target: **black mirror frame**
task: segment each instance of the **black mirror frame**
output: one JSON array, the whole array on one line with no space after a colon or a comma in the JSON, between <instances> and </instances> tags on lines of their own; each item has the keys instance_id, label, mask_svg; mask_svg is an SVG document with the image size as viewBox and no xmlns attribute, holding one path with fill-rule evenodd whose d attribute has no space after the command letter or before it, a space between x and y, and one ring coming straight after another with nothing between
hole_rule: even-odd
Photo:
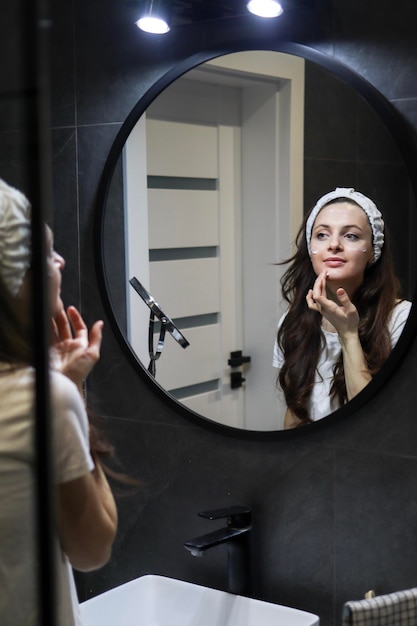
<instances>
[{"instance_id":1,"label":"black mirror frame","mask_svg":"<svg viewBox=\"0 0 417 626\"><path fill-rule=\"evenodd\" d=\"M406 353L416 332L417 322L416 302L417 284L414 288L413 304L406 325L398 342L387 361L375 377L363 391L345 405L319 421L297 429L269 431L246 430L217 423L189 409L165 391L151 375L131 347L114 314L110 297L104 262L104 217L109 188L115 168L126 140L137 121L157 96L174 81L188 71L205 62L227 54L248 50L267 50L297 55L314 62L333 73L337 77L351 86L363 97L379 116L392 136L400 152L410 179L410 183L415 199L417 198L417 147L405 122L398 112L380 92L362 77L332 57L303 45L282 41L271 44L268 40L253 40L223 49L207 50L195 54L176 65L150 87L133 108L123 124L111 148L104 166L97 193L95 216L95 231L94 249L96 269L101 296L112 328L125 354L144 380L160 398L179 413L199 425L229 436L254 440L282 440L307 434L345 419L368 402L385 383L397 367Z\"/></svg>"}]
</instances>

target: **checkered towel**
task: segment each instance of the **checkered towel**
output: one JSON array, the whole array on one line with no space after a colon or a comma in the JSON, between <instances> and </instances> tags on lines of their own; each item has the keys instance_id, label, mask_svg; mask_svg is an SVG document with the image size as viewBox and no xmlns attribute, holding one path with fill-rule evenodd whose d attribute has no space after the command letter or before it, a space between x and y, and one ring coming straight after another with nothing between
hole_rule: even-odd
<instances>
[{"instance_id":1,"label":"checkered towel","mask_svg":"<svg viewBox=\"0 0 417 626\"><path fill-rule=\"evenodd\" d=\"M417 626L417 588L410 589L359 601L352 601L345 603L343 610L343 626Z\"/></svg>"}]
</instances>

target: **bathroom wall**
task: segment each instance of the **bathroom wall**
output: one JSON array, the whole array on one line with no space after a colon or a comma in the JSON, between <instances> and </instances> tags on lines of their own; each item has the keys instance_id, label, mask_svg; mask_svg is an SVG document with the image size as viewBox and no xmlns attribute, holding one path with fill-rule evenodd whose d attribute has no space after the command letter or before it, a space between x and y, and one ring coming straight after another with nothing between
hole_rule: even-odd
<instances>
[{"instance_id":1,"label":"bathroom wall","mask_svg":"<svg viewBox=\"0 0 417 626\"><path fill-rule=\"evenodd\" d=\"M88 393L116 450L116 468L144 481L140 488L119 487L120 528L111 562L99 572L76 576L80 597L86 598L145 573L161 574L226 589L226 552L220 547L198 560L183 549L183 541L213 528L216 523L197 518L197 511L242 503L253 507L253 595L269 601L292 605L319 614L322 626L340 625L343 601L362 597L369 588L382 593L417 585L417 500L415 493L417 466L417 430L416 341L410 341L409 352L382 390L352 417L320 430L284 440L259 441L221 434L192 422L162 401L136 372L118 344L107 319L100 296L94 264L94 205L99 179L109 148L127 114L153 81L180 60L206 47L216 49L260 35L273 41L288 38L334 56L367 79L387 97L408 121L411 134L417 129L416 40L414 30L417 8L412 0L401 3L401 12L387 0L377 4L368 0L317 0L310 11L288 12L279 24L261 24L247 18L180 27L165 38L141 35L134 25L134 6L116 0L58 0L52 5L51 79L52 166L55 210L56 247L66 258L64 301L79 304L89 322L102 316L106 323L102 358L93 375ZM23 184L17 134L11 109L7 107L0 130L0 175L15 184ZM1 72L13 76L21 67L2 56ZM17 16L10 15L11 23L17 25Z\"/></svg>"}]
</instances>

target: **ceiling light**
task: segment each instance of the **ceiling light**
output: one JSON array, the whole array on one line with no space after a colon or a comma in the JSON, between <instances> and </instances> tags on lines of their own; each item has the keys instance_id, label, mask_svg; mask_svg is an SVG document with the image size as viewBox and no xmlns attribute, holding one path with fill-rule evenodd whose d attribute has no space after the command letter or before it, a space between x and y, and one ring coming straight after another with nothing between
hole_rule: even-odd
<instances>
[{"instance_id":1,"label":"ceiling light","mask_svg":"<svg viewBox=\"0 0 417 626\"><path fill-rule=\"evenodd\" d=\"M170 31L170 27L169 23L170 17L170 4L169 0L146 0L141 16L135 24L143 31L155 34L164 34Z\"/></svg>"},{"instance_id":2,"label":"ceiling light","mask_svg":"<svg viewBox=\"0 0 417 626\"><path fill-rule=\"evenodd\" d=\"M283 12L283 9L280 3L276 0L248 0L247 7L250 12L260 17L267 18L272 18L280 16Z\"/></svg>"}]
</instances>

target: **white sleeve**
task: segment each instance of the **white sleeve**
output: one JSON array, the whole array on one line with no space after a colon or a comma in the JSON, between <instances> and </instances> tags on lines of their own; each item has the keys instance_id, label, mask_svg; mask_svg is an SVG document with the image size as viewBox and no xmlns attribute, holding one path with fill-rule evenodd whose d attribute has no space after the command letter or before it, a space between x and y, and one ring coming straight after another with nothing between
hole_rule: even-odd
<instances>
[{"instance_id":1,"label":"white sleeve","mask_svg":"<svg viewBox=\"0 0 417 626\"><path fill-rule=\"evenodd\" d=\"M389 330L391 337L392 347L395 346L404 328L406 322L408 318L411 308L412 302L405 300L398 303L393 309L389 323Z\"/></svg>"},{"instance_id":2,"label":"white sleeve","mask_svg":"<svg viewBox=\"0 0 417 626\"><path fill-rule=\"evenodd\" d=\"M94 469L94 465L89 448L89 426L88 419L84 405L77 388L68 378L57 372L51 372L51 396L53 451L53 458L56 483L61 483L76 479L88 473Z\"/></svg>"},{"instance_id":3,"label":"white sleeve","mask_svg":"<svg viewBox=\"0 0 417 626\"><path fill-rule=\"evenodd\" d=\"M277 338L275 338L274 346L272 363L273 367L278 368L276 369L281 369L282 366L284 362L284 356L280 348L279 349ZM281 326L284 319L286 315L286 313L284 313L279 320L277 329L277 333Z\"/></svg>"}]
</instances>

